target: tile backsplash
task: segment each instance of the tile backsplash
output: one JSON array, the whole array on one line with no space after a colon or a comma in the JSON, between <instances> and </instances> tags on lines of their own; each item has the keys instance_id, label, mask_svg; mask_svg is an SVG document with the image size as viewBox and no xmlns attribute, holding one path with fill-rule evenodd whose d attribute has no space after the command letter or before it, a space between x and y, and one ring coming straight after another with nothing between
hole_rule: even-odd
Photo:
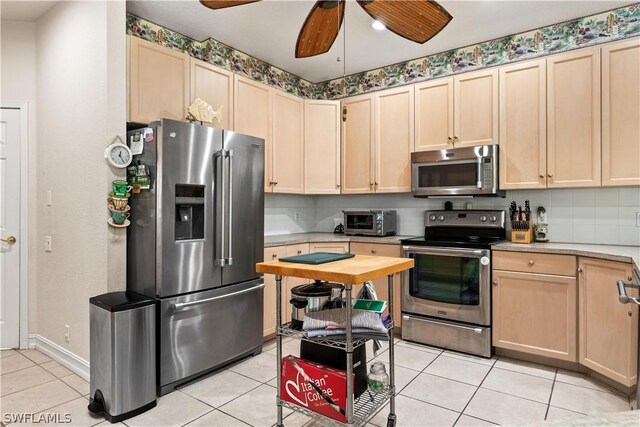
<instances>
[{"instance_id":1,"label":"tile backsplash","mask_svg":"<svg viewBox=\"0 0 640 427\"><path fill-rule=\"evenodd\" d=\"M511 201L524 206L524 200L530 200L532 210L536 212L538 205L546 208L551 242L564 242L630 245L640 245L640 227L636 227L637 216L640 211L640 186L619 188L535 190L508 191L505 198L452 199L454 209L461 209L470 201L475 209L485 208L507 210ZM265 200L265 235L319 231L329 232L334 230L334 218L342 218L342 209L394 209L398 211L399 225L399 235L421 235L423 231L423 216L425 210L442 208L446 199L419 199L406 194L316 196L267 194Z\"/></svg>"}]
</instances>

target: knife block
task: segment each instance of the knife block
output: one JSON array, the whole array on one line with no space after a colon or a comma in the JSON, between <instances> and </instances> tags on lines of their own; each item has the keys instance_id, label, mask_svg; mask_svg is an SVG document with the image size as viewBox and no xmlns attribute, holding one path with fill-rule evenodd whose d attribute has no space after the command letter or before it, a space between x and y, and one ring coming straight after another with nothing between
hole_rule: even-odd
<instances>
[{"instance_id":1,"label":"knife block","mask_svg":"<svg viewBox=\"0 0 640 427\"><path fill-rule=\"evenodd\" d=\"M517 243L528 244L533 242L533 230L531 225L528 230L511 230L511 243Z\"/></svg>"}]
</instances>

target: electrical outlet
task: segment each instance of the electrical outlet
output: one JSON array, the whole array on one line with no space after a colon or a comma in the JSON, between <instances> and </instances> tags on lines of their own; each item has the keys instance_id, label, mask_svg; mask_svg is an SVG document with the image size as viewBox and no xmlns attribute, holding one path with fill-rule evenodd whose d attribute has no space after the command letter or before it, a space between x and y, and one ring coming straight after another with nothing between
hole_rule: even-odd
<instances>
[{"instance_id":1,"label":"electrical outlet","mask_svg":"<svg viewBox=\"0 0 640 427\"><path fill-rule=\"evenodd\" d=\"M297 212L294 212L294 220L297 221L298 221L299 217L299 212L295 211Z\"/></svg>"},{"instance_id":2,"label":"electrical outlet","mask_svg":"<svg viewBox=\"0 0 640 427\"><path fill-rule=\"evenodd\" d=\"M69 343L70 341L70 329L69 325L65 325L65 334L64 339L65 337L65 342Z\"/></svg>"},{"instance_id":3,"label":"electrical outlet","mask_svg":"<svg viewBox=\"0 0 640 427\"><path fill-rule=\"evenodd\" d=\"M640 227L640 212L637 212L636 215L636 227Z\"/></svg>"},{"instance_id":4,"label":"electrical outlet","mask_svg":"<svg viewBox=\"0 0 640 427\"><path fill-rule=\"evenodd\" d=\"M52 252L52 240L51 236L45 236L45 238L44 247L46 252Z\"/></svg>"},{"instance_id":5,"label":"electrical outlet","mask_svg":"<svg viewBox=\"0 0 640 427\"><path fill-rule=\"evenodd\" d=\"M50 207L51 205L52 207L52 190L47 190L46 193L46 205Z\"/></svg>"}]
</instances>

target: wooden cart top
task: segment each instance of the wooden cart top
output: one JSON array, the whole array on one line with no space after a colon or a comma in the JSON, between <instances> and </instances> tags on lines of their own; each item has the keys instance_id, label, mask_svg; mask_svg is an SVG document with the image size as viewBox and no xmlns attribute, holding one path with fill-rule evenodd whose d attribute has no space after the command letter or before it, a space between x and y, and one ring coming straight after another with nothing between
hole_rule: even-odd
<instances>
[{"instance_id":1,"label":"wooden cart top","mask_svg":"<svg viewBox=\"0 0 640 427\"><path fill-rule=\"evenodd\" d=\"M405 258L361 255L356 255L352 258L315 265L277 261L263 262L256 264L256 271L260 273L320 280L354 285L409 269L414 266L414 259Z\"/></svg>"}]
</instances>

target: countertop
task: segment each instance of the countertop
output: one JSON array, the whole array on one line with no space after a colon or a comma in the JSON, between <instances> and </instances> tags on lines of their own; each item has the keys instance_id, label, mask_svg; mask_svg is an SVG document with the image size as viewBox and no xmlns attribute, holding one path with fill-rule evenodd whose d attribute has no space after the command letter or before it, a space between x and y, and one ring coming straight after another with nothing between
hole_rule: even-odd
<instances>
[{"instance_id":1,"label":"countertop","mask_svg":"<svg viewBox=\"0 0 640 427\"><path fill-rule=\"evenodd\" d=\"M322 232L315 232L311 233L301 233L264 236L264 247L270 247L297 244L310 243L352 242L390 244L400 244L401 239L409 238L414 236L389 236L381 237L359 236L349 236L341 234Z\"/></svg>"},{"instance_id":2,"label":"countertop","mask_svg":"<svg viewBox=\"0 0 640 427\"><path fill-rule=\"evenodd\" d=\"M543 243L539 242L528 244L521 244L509 242L494 244L491 249L498 250L520 252L534 252L564 254L591 257L615 261L632 262L637 272L640 274L640 246L626 246L606 245L567 243Z\"/></svg>"}]
</instances>

